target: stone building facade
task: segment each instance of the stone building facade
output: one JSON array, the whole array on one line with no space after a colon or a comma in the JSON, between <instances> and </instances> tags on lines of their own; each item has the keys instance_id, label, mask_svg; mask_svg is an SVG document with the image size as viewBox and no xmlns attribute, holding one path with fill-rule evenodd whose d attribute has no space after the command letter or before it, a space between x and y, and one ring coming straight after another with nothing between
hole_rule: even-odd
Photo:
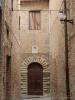
<instances>
[{"instance_id":1,"label":"stone building facade","mask_svg":"<svg viewBox=\"0 0 75 100\"><path fill-rule=\"evenodd\" d=\"M10 94L11 90L11 83L10 85L11 81L10 78L11 80L11 74L10 67L9 68L10 64L11 48L11 40L10 36L11 38L10 32L11 34L10 28L11 27L9 27L11 23L10 24L11 20L11 11L10 13L11 6L10 1L6 1L2 0L2 27L1 42L1 49L2 53L1 51L2 59L1 63L2 71L2 86L0 88L2 88L2 94L0 96L1 98L0 99L3 100L8 100L9 97L9 100L10 100L10 95L7 94ZM7 95L8 98L6 98Z\"/></svg>"},{"instance_id":2,"label":"stone building facade","mask_svg":"<svg viewBox=\"0 0 75 100\"><path fill-rule=\"evenodd\" d=\"M55 61L56 69L57 69L56 72L55 76L53 77L57 76L56 83L54 82L56 86L57 83L56 89L57 93L56 91L56 96L58 96L58 99L56 100L60 100L60 98L63 98L63 100L67 99L66 98L66 89L67 87L65 81L66 83L66 70L65 66L66 68L65 64L66 66L65 55L65 31L64 22L60 21L60 18L58 16L59 11L64 11L64 0L60 0L60 3L59 0L51 0L50 5L50 9L55 10L57 11L52 11L51 16L51 25L50 30L51 28L50 41L50 49L53 63L53 65ZM66 0L67 6L66 4L67 8L67 18L68 20L72 20L73 18L73 23L71 23L67 22L67 29L68 33L67 31L68 37L68 64L69 76L69 80L70 96L71 100L74 100L75 98L74 93L75 95L75 91L74 87L75 89L74 82L75 76L74 76L75 74L74 69L75 71L74 67L75 63L74 64L75 57L74 59L74 32L75 34L74 27L75 29L74 22L75 19L74 14L74 0L73 1L71 0ZM71 38L72 36L73 38ZM54 72L54 69L53 70ZM60 87L62 88L59 88Z\"/></svg>"},{"instance_id":3,"label":"stone building facade","mask_svg":"<svg viewBox=\"0 0 75 100\"><path fill-rule=\"evenodd\" d=\"M46 96L50 96L52 100L67 100L66 93L66 82L65 61L65 37L64 26L64 22L61 22L58 16L59 12L59 11L64 10L64 4L63 0L5 0L4 4L3 15L3 26L4 24L2 39L3 39L2 44L2 55L3 77L3 93L4 97L0 100L20 100L24 99L29 96L41 96L39 95ZM75 78L75 74L74 69L75 71L74 64L75 66L74 59L74 53L75 49L74 44L74 32L75 32L74 28L74 24L68 23L68 33L69 59L69 64L70 92L71 100L75 99L74 93L75 94L74 84ZM69 19L73 19L74 22L74 0L67 0L67 14Z\"/></svg>"},{"instance_id":4,"label":"stone building facade","mask_svg":"<svg viewBox=\"0 0 75 100\"><path fill-rule=\"evenodd\" d=\"M20 2L14 1L13 4L14 2L12 21L12 35L14 35L12 39L12 51L11 51L13 55L12 56L12 65L15 65L12 68L12 79L14 86L13 90L14 89L12 94L17 95L19 95L20 93L21 98L26 98L24 97L31 94L35 95L38 93L34 93L28 92L32 90L34 91L32 92L36 91L33 89L29 90L29 85L27 84L30 84L28 80L28 66L31 64L40 64L42 66L43 70L43 75L42 79L43 83L43 89L42 94L47 96L51 94L49 92L50 82L50 78L49 65L50 67L49 60L49 12L48 14L49 6L49 2L48 0L46 1L41 1L41 4L40 1L25 1L27 2L19 1ZM38 25L36 25L36 20L37 22ZM18 41L15 41L15 37L16 39ZM16 92L17 90L21 90L17 92ZM38 81L38 85L40 84ZM36 75L38 73L37 71ZM41 92L38 90L37 90L37 91ZM16 97L14 96L13 96L14 98ZM15 27L16 25L16 29ZM16 71L13 71L14 70ZM40 79L39 80L40 82ZM18 99L18 96L17 97Z\"/></svg>"},{"instance_id":5,"label":"stone building facade","mask_svg":"<svg viewBox=\"0 0 75 100\"><path fill-rule=\"evenodd\" d=\"M36 95L50 96L50 78L49 65L50 67L49 58L50 60L49 55L49 1L41 1L41 4L39 1L33 2L35 1L27 1L23 3L22 2L22 1L13 0L13 2L11 2L8 0L9 1L5 1L4 14L4 21L5 27L4 25L5 36L4 34L5 40L4 47L3 47L5 51L3 52L4 56L3 65L4 63L5 69L5 75L4 73L5 79L4 77L5 85L5 98L6 100L10 100L10 98L13 100L17 100L20 98L22 99L29 95L33 94L33 96ZM37 78L38 82L36 82L36 83L37 87L35 87L33 86L33 93L29 92L31 91L28 85L31 79L30 80L30 76L28 80L28 74L31 69L28 70L28 69L30 65L32 66L36 65L36 68L39 68L40 72L35 69L36 71L35 76L37 76ZM41 84L41 90L40 88L38 89L39 84ZM40 81L40 77L38 77L39 73L41 75L41 79ZM34 79L32 79L32 83L33 81ZM33 69L32 69L33 71L35 70ZM34 21L33 19L34 17ZM37 91L35 90L37 89ZM29 24L30 23L32 24ZM36 81L36 78L35 80Z\"/></svg>"}]
</instances>

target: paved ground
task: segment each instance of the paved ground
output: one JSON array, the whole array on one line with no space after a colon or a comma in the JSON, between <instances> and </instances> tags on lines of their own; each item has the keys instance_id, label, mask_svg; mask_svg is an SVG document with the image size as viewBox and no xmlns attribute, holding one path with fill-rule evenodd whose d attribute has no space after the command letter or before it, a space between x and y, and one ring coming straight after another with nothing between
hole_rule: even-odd
<instances>
[{"instance_id":1,"label":"paved ground","mask_svg":"<svg viewBox=\"0 0 75 100\"><path fill-rule=\"evenodd\" d=\"M27 97L23 99L21 100L51 100L50 97Z\"/></svg>"},{"instance_id":2,"label":"paved ground","mask_svg":"<svg viewBox=\"0 0 75 100\"><path fill-rule=\"evenodd\" d=\"M32 98L30 99L22 99L25 100L52 100L49 98Z\"/></svg>"}]
</instances>

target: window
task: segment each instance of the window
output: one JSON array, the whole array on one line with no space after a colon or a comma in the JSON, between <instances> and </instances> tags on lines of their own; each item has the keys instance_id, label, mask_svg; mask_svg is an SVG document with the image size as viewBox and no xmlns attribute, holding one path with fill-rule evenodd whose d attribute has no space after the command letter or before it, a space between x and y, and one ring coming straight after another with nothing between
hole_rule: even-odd
<instances>
[{"instance_id":1,"label":"window","mask_svg":"<svg viewBox=\"0 0 75 100\"><path fill-rule=\"evenodd\" d=\"M29 29L32 30L40 30L41 28L41 16L40 11L30 11L29 14Z\"/></svg>"},{"instance_id":2,"label":"window","mask_svg":"<svg viewBox=\"0 0 75 100\"><path fill-rule=\"evenodd\" d=\"M6 35L8 39L9 37L9 27L6 21L5 20L6 30Z\"/></svg>"},{"instance_id":3,"label":"window","mask_svg":"<svg viewBox=\"0 0 75 100\"><path fill-rule=\"evenodd\" d=\"M6 30L7 34L7 38L9 38L9 29L7 28Z\"/></svg>"}]
</instances>

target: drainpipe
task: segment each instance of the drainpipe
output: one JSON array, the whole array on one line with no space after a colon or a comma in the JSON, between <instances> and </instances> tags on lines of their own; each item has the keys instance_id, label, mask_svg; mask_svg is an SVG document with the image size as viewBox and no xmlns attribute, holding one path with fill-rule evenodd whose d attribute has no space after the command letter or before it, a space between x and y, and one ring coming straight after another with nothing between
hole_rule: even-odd
<instances>
[{"instance_id":1,"label":"drainpipe","mask_svg":"<svg viewBox=\"0 0 75 100\"><path fill-rule=\"evenodd\" d=\"M64 22L64 26L65 38L65 63L66 77L66 90L67 100L71 100L70 97L70 87L69 74L69 61L68 57L69 59L68 54L68 34L67 21L67 2L68 1L64 0L64 13L66 16L66 18Z\"/></svg>"}]
</instances>

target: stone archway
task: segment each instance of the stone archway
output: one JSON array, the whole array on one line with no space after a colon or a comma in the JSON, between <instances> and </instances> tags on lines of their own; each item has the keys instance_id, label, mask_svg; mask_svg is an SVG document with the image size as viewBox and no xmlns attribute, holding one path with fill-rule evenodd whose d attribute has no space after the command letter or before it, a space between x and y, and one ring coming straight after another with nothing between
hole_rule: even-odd
<instances>
[{"instance_id":1,"label":"stone archway","mask_svg":"<svg viewBox=\"0 0 75 100\"><path fill-rule=\"evenodd\" d=\"M23 97L27 95L28 95L28 86L27 88L28 84L27 77L28 71L27 70L28 66L32 63L39 63L43 68L43 95L45 95L49 94L49 89L50 91L49 87L50 89L49 85L50 87L50 72L48 66L49 68L49 64L48 59L35 55L36 56L32 56L26 57L22 63L20 70L22 71L20 71L21 73L21 78L20 76L21 80L21 97Z\"/></svg>"}]
</instances>

